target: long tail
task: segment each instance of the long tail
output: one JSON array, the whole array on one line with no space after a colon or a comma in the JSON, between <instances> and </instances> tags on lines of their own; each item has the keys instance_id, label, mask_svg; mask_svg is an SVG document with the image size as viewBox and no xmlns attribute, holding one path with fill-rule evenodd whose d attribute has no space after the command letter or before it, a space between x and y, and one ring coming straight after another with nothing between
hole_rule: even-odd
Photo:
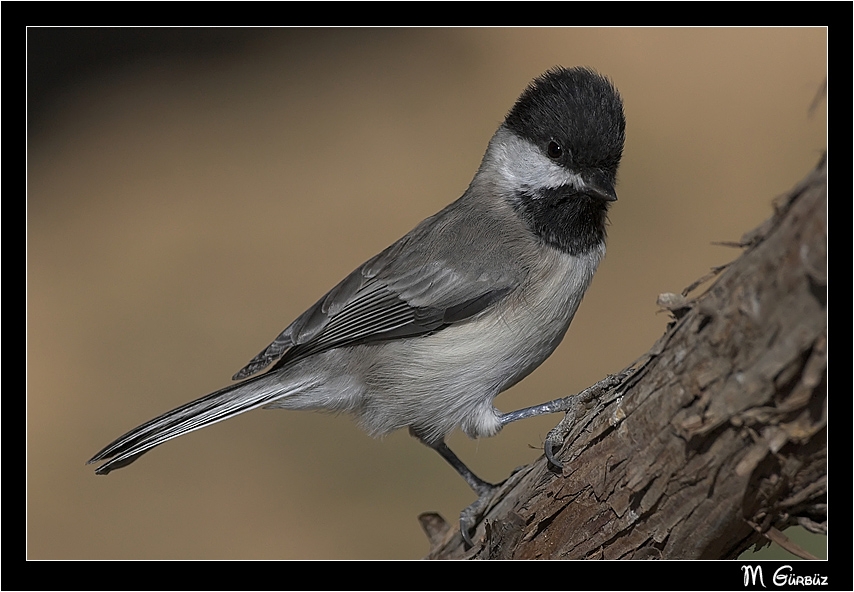
<instances>
[{"instance_id":1,"label":"long tail","mask_svg":"<svg viewBox=\"0 0 854 592\"><path fill-rule=\"evenodd\" d=\"M87 464L91 464L106 459L112 459L96 469L96 474L106 474L115 469L121 468L133 462L144 453L169 440L264 405L293 391L293 385L286 381L282 382L278 373L267 373L222 389L172 410L141 425L128 432L97 453Z\"/></svg>"}]
</instances>

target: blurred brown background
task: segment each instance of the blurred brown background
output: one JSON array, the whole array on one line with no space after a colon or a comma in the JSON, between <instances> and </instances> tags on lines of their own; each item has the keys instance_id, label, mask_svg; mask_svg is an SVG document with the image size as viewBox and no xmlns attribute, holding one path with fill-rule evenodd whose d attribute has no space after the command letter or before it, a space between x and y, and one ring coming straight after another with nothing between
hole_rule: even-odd
<instances>
[{"instance_id":1,"label":"blurred brown background","mask_svg":"<svg viewBox=\"0 0 854 592\"><path fill-rule=\"evenodd\" d=\"M390 30L190 29L29 29L28 68L27 479L28 557L35 559L156 558L418 558L429 549L415 517L432 509L453 520L474 495L441 458L400 431L380 441L367 437L346 417L279 411L255 411L170 442L108 477L96 477L85 461L115 437L162 412L230 383L228 379L302 311L352 269L464 192L491 135L528 81L554 65L588 65L611 77L624 97L628 128L606 258L562 346L538 371L496 401L505 412L575 392L638 358L661 334L669 317L656 311L656 294L678 291L709 270L740 253L711 242L736 240L771 214L771 200L801 180L825 150L826 107L808 111L826 78L826 30L813 28L745 29L420 29ZM539 455L543 436L560 418L553 416L512 424L495 438L475 442L455 433L449 444L485 479L498 480Z\"/></svg>"}]
</instances>

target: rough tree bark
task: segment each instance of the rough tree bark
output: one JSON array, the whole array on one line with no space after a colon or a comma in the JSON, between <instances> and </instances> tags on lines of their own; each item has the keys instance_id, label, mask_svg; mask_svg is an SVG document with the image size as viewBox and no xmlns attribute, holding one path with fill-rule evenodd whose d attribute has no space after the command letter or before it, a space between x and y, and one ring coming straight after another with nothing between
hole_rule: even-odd
<instances>
[{"instance_id":1,"label":"rough tree bark","mask_svg":"<svg viewBox=\"0 0 854 592\"><path fill-rule=\"evenodd\" d=\"M712 287L694 300L685 297L696 284L680 295L665 295L660 301L675 317L663 336L644 357L632 364L623 383L586 402L577 413L560 423L567 438L558 454L563 470L542 459L514 473L495 494L474 536L475 548L465 548L457 529L432 512L419 517L432 545L428 558L681 558L732 559L751 546L773 540L787 545L782 530L796 524L826 535L826 172L824 159L810 175L775 205L775 215L739 242L746 252L721 270Z\"/></svg>"}]
</instances>

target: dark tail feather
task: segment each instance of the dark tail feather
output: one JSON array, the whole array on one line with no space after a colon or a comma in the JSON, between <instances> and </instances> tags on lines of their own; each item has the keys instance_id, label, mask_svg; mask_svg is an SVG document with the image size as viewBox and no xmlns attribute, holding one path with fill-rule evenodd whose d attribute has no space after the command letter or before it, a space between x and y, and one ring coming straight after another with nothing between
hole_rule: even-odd
<instances>
[{"instance_id":1,"label":"dark tail feather","mask_svg":"<svg viewBox=\"0 0 854 592\"><path fill-rule=\"evenodd\" d=\"M281 377L276 374L264 374L241 383L227 387L188 403L151 420L126 433L95 455L87 464L91 464L106 459L112 459L95 470L96 474L107 474L111 471L125 466L133 462L145 452L169 440L258 407L264 406L288 393L292 385L280 383Z\"/></svg>"}]
</instances>

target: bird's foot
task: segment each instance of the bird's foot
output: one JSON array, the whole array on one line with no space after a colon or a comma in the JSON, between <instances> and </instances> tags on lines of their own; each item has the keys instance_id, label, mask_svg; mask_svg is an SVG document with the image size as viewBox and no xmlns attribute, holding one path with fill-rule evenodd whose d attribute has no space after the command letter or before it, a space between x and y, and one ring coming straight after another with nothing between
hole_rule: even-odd
<instances>
[{"instance_id":1,"label":"bird's foot","mask_svg":"<svg viewBox=\"0 0 854 592\"><path fill-rule=\"evenodd\" d=\"M565 417L551 430L548 433L544 441L544 454L551 465L559 469L563 469L563 464L555 455L557 451L561 448L574 423L575 417L570 418L570 413L567 413Z\"/></svg>"},{"instance_id":2,"label":"bird's foot","mask_svg":"<svg viewBox=\"0 0 854 592\"><path fill-rule=\"evenodd\" d=\"M490 505L493 497L493 493L499 488L501 484L494 485L485 482L477 489L478 496L477 500L461 511L460 516L460 533L463 540L468 547L473 547L474 545L471 534L482 519Z\"/></svg>"},{"instance_id":3,"label":"bird's foot","mask_svg":"<svg viewBox=\"0 0 854 592\"><path fill-rule=\"evenodd\" d=\"M559 469L563 469L563 463L557 458L556 454L560 449L575 423L580 408L586 408L601 397L608 390L620 384L631 374L628 370L615 375L609 375L604 379L575 395L558 400L560 404L560 411L567 412L564 417L547 435L544 441L544 453L549 462Z\"/></svg>"}]
</instances>

